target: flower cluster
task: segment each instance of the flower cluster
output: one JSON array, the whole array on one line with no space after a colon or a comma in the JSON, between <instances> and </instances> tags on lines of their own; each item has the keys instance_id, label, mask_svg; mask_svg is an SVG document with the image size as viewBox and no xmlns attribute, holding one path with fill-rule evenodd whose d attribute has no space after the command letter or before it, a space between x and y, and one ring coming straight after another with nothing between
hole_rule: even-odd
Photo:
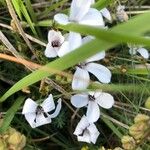
<instances>
[{"instance_id":1,"label":"flower cluster","mask_svg":"<svg viewBox=\"0 0 150 150\"><path fill-rule=\"evenodd\" d=\"M95 144L100 133L94 123L99 119L100 115L100 107L107 109L111 108L114 103L114 99L110 94L100 91L93 91L95 92L90 92L73 95L71 98L71 104L77 108L87 107L86 115L83 115L76 128L73 134L77 136L78 141L86 142ZM54 16L54 20L59 24L66 25L70 23L75 23L93 26L98 27L105 28L105 24L104 19L105 18L109 21L111 21L111 16L108 10L104 8L100 11L94 8L91 8L91 5L96 1L92 0L73 0L71 4L70 12L69 16L59 13ZM76 70L73 76L72 85L72 90L86 90L90 83L90 74L93 74L102 84L106 84L110 83L111 79L111 74L110 70L103 65L95 62L105 58L105 51L102 51L91 57L87 59L83 62L76 65ZM60 31L54 30L50 30L48 34L48 43L45 50L45 56L49 58L61 57L74 50L84 44L94 39L94 37L88 36L84 37L80 34L75 32L70 32L64 36ZM22 114L24 114L26 119L33 128L46 124L51 123L51 119L56 117L59 113L61 108L61 100L59 98L56 110L52 95L50 94L48 98L44 100L42 104L38 104L29 98L26 101L23 108ZM53 115L51 111L55 109Z\"/></svg>"}]
</instances>

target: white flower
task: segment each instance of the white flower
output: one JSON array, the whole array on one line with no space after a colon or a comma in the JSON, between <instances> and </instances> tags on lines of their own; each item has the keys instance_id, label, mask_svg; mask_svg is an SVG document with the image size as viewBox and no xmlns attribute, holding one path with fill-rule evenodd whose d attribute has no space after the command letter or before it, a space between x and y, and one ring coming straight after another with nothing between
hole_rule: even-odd
<instances>
[{"instance_id":1,"label":"white flower","mask_svg":"<svg viewBox=\"0 0 150 150\"><path fill-rule=\"evenodd\" d=\"M61 46L64 41L64 38L61 33L62 32L51 30L48 32L48 43L45 50L45 56L49 58L53 58L58 56L59 50Z\"/></svg>"},{"instance_id":2,"label":"white flower","mask_svg":"<svg viewBox=\"0 0 150 150\"><path fill-rule=\"evenodd\" d=\"M40 105L36 103L36 102L29 98L26 100L24 105L23 108L22 114L24 114L26 119L32 128L33 128L46 124L51 123L51 119L56 117L59 113L61 109L61 99L58 100L58 103L56 109L55 108L55 104L54 103L52 94L50 94L48 98L44 100L42 104L40 104ZM55 111L55 112L51 114L49 113L53 110L55 109Z\"/></svg>"},{"instance_id":3,"label":"white flower","mask_svg":"<svg viewBox=\"0 0 150 150\"><path fill-rule=\"evenodd\" d=\"M82 39L80 34L79 33L71 32L68 34L68 36L60 48L58 52L58 56L61 57L74 50L80 46L81 46L82 42Z\"/></svg>"},{"instance_id":4,"label":"white flower","mask_svg":"<svg viewBox=\"0 0 150 150\"><path fill-rule=\"evenodd\" d=\"M91 143L95 144L100 133L99 132L95 125L96 124L90 123L86 117L87 116L83 116L77 126L74 132L74 135L76 135L78 140L79 141L84 142Z\"/></svg>"},{"instance_id":5,"label":"white flower","mask_svg":"<svg viewBox=\"0 0 150 150\"><path fill-rule=\"evenodd\" d=\"M104 26L104 22L101 14L97 9L91 8L90 7L93 1L94 0L73 0L71 4L70 13L69 18L67 15L63 14L57 14L54 16L54 20L60 24L67 25L68 23L75 22L81 24L96 26Z\"/></svg>"},{"instance_id":6,"label":"white flower","mask_svg":"<svg viewBox=\"0 0 150 150\"><path fill-rule=\"evenodd\" d=\"M75 90L83 90L87 88L89 84L90 80L89 72L90 73L92 73L100 82L105 83L109 83L111 79L111 73L109 69L102 65L97 63L92 63L95 61L97 61L103 59L105 56L105 52L103 52L105 51L101 52L93 56L86 60L85 61L85 62L79 64L76 68L76 70L73 76L72 85L72 89ZM85 43L89 41L94 38L88 36L83 39L83 43Z\"/></svg>"},{"instance_id":7,"label":"white flower","mask_svg":"<svg viewBox=\"0 0 150 150\"><path fill-rule=\"evenodd\" d=\"M71 101L72 105L76 107L76 108L80 108L86 106L87 106L87 110L86 115L89 122L95 122L99 119L100 115L100 111L99 106L100 106L106 109L110 109L113 105L114 104L114 100L113 96L109 94L104 92L96 91L97 92L92 92L80 94L77 94L71 97Z\"/></svg>"},{"instance_id":8,"label":"white flower","mask_svg":"<svg viewBox=\"0 0 150 150\"><path fill-rule=\"evenodd\" d=\"M141 46L130 46L129 44L129 49L130 47L129 52L131 55L136 55L137 53L138 52L143 58L148 59L149 58L149 54L148 50L144 48Z\"/></svg>"}]
</instances>

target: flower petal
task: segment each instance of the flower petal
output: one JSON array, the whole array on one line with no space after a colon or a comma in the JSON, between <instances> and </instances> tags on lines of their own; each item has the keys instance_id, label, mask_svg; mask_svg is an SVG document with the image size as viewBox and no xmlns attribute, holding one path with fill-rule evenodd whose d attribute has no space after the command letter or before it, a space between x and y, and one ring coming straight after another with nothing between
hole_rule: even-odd
<instances>
[{"instance_id":1,"label":"flower petal","mask_svg":"<svg viewBox=\"0 0 150 150\"><path fill-rule=\"evenodd\" d=\"M57 117L60 112L62 105L62 100L60 99L56 102L58 103L56 107L56 109L54 113L49 116L52 118L53 118Z\"/></svg>"},{"instance_id":2,"label":"flower petal","mask_svg":"<svg viewBox=\"0 0 150 150\"><path fill-rule=\"evenodd\" d=\"M31 113L35 113L36 109L38 105L36 102L29 98L25 101L25 103L23 107L22 114Z\"/></svg>"},{"instance_id":3,"label":"flower petal","mask_svg":"<svg viewBox=\"0 0 150 150\"><path fill-rule=\"evenodd\" d=\"M94 63L90 63L86 65L85 68L85 69L91 73L96 77L97 77L97 79L103 83L109 83L111 79L111 73L109 69L108 70L105 66L98 64Z\"/></svg>"},{"instance_id":4,"label":"flower petal","mask_svg":"<svg viewBox=\"0 0 150 150\"><path fill-rule=\"evenodd\" d=\"M136 50L141 54L141 55L143 58L148 59L149 58L149 54L147 49L143 48L140 48Z\"/></svg>"},{"instance_id":5,"label":"flower petal","mask_svg":"<svg viewBox=\"0 0 150 150\"><path fill-rule=\"evenodd\" d=\"M52 94L51 93L48 97L48 98L45 99L41 105L43 107L44 111L45 112L49 112L55 109L55 105Z\"/></svg>"},{"instance_id":6,"label":"flower petal","mask_svg":"<svg viewBox=\"0 0 150 150\"><path fill-rule=\"evenodd\" d=\"M106 8L101 9L100 11L104 17L110 21L112 20L109 10Z\"/></svg>"},{"instance_id":7,"label":"flower petal","mask_svg":"<svg viewBox=\"0 0 150 150\"><path fill-rule=\"evenodd\" d=\"M67 15L63 14L59 13L61 14L57 14L54 16L54 20L58 23L64 25L68 25L66 24L71 23L69 21L69 17Z\"/></svg>"},{"instance_id":8,"label":"flower petal","mask_svg":"<svg viewBox=\"0 0 150 150\"><path fill-rule=\"evenodd\" d=\"M48 42L51 43L52 41L56 41L55 40L60 42L61 43L65 42L64 41L64 38L61 33L60 31L50 30L48 33Z\"/></svg>"},{"instance_id":9,"label":"flower petal","mask_svg":"<svg viewBox=\"0 0 150 150\"><path fill-rule=\"evenodd\" d=\"M96 39L92 36L87 36L82 39L82 44L85 44L89 42L94 39Z\"/></svg>"},{"instance_id":10,"label":"flower petal","mask_svg":"<svg viewBox=\"0 0 150 150\"><path fill-rule=\"evenodd\" d=\"M86 62L91 62L100 60L104 58L105 58L105 51L103 51L99 53L87 59L86 58Z\"/></svg>"},{"instance_id":11,"label":"flower petal","mask_svg":"<svg viewBox=\"0 0 150 150\"><path fill-rule=\"evenodd\" d=\"M83 136L77 136L77 140L81 142L84 142L91 143L90 138L90 137L89 133L86 129L83 134Z\"/></svg>"},{"instance_id":12,"label":"flower petal","mask_svg":"<svg viewBox=\"0 0 150 150\"><path fill-rule=\"evenodd\" d=\"M58 48L53 48L51 45L51 43L48 43L47 45L44 53L46 57L51 58L57 57L57 54Z\"/></svg>"},{"instance_id":13,"label":"flower petal","mask_svg":"<svg viewBox=\"0 0 150 150\"><path fill-rule=\"evenodd\" d=\"M32 128L35 128L36 126L35 122L34 121L36 117L36 114L34 113L26 113L24 114L26 119Z\"/></svg>"},{"instance_id":14,"label":"flower petal","mask_svg":"<svg viewBox=\"0 0 150 150\"><path fill-rule=\"evenodd\" d=\"M88 119L89 122L91 123L95 122L99 119L100 115L100 110L98 104L94 101L89 101L86 115Z\"/></svg>"},{"instance_id":15,"label":"flower petal","mask_svg":"<svg viewBox=\"0 0 150 150\"><path fill-rule=\"evenodd\" d=\"M84 114L84 117L83 115L80 121L77 125L75 130L73 134L75 135L79 135L83 133L83 132L87 127L88 125L89 127L89 123L87 118Z\"/></svg>"},{"instance_id":16,"label":"flower petal","mask_svg":"<svg viewBox=\"0 0 150 150\"><path fill-rule=\"evenodd\" d=\"M71 104L77 108L80 108L87 105L88 103L88 95L86 94L77 94L71 97Z\"/></svg>"},{"instance_id":17,"label":"flower petal","mask_svg":"<svg viewBox=\"0 0 150 150\"><path fill-rule=\"evenodd\" d=\"M65 41L61 46L57 53L59 57L61 57L65 55L70 52L72 51L69 49L69 42L67 41Z\"/></svg>"},{"instance_id":18,"label":"flower petal","mask_svg":"<svg viewBox=\"0 0 150 150\"><path fill-rule=\"evenodd\" d=\"M71 51L81 46L82 42L81 35L79 33L71 32L70 32L68 37L69 47L69 48Z\"/></svg>"},{"instance_id":19,"label":"flower petal","mask_svg":"<svg viewBox=\"0 0 150 150\"><path fill-rule=\"evenodd\" d=\"M92 0L73 0L71 4L70 15L69 19L73 21L77 21L77 22L81 20L85 15L89 11L91 3L92 3Z\"/></svg>"},{"instance_id":20,"label":"flower petal","mask_svg":"<svg viewBox=\"0 0 150 150\"><path fill-rule=\"evenodd\" d=\"M104 21L102 16L100 12L97 10L93 8L90 8L90 10L88 12L79 23L82 24L96 26L102 26L103 28L104 24Z\"/></svg>"},{"instance_id":21,"label":"flower petal","mask_svg":"<svg viewBox=\"0 0 150 150\"><path fill-rule=\"evenodd\" d=\"M89 73L85 70L78 67L77 68L73 76L72 85L72 89L75 90L83 90L87 88L89 84L90 80Z\"/></svg>"},{"instance_id":22,"label":"flower petal","mask_svg":"<svg viewBox=\"0 0 150 150\"><path fill-rule=\"evenodd\" d=\"M100 133L99 132L95 125L96 124L92 124L87 128L90 134L90 141L94 144L95 144Z\"/></svg>"},{"instance_id":23,"label":"flower petal","mask_svg":"<svg viewBox=\"0 0 150 150\"><path fill-rule=\"evenodd\" d=\"M36 115L36 118L35 127L41 126L46 124L51 123L51 119L47 113L48 117L46 117L42 114L38 114L40 115Z\"/></svg>"},{"instance_id":24,"label":"flower petal","mask_svg":"<svg viewBox=\"0 0 150 150\"><path fill-rule=\"evenodd\" d=\"M102 107L106 109L107 109L111 108L114 104L114 100L113 96L107 93L103 92L99 95L100 96L96 98L96 102Z\"/></svg>"}]
</instances>

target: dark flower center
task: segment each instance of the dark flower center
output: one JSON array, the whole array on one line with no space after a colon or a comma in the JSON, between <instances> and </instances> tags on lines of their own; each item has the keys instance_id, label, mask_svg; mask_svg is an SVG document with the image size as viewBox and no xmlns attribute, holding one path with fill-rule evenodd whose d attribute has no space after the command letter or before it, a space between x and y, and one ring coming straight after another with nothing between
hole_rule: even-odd
<instances>
[{"instance_id":1,"label":"dark flower center","mask_svg":"<svg viewBox=\"0 0 150 150\"><path fill-rule=\"evenodd\" d=\"M57 40L53 41L51 43L52 48L53 47L60 47L61 45L59 41Z\"/></svg>"},{"instance_id":2,"label":"dark flower center","mask_svg":"<svg viewBox=\"0 0 150 150\"><path fill-rule=\"evenodd\" d=\"M95 97L91 95L88 95L89 100L91 101L95 101Z\"/></svg>"},{"instance_id":3,"label":"dark flower center","mask_svg":"<svg viewBox=\"0 0 150 150\"><path fill-rule=\"evenodd\" d=\"M46 119L48 116L46 112L44 112L44 110L42 106L38 105L35 112L37 118L37 115L43 114ZM34 120L35 124L36 122L36 117Z\"/></svg>"}]
</instances>

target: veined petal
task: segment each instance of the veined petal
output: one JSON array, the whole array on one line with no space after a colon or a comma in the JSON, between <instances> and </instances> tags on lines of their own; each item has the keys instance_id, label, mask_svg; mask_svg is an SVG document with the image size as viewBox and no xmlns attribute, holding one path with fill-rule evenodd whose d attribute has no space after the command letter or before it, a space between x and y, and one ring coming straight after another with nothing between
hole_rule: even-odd
<instances>
[{"instance_id":1,"label":"veined petal","mask_svg":"<svg viewBox=\"0 0 150 150\"><path fill-rule=\"evenodd\" d=\"M45 117L42 113L38 115L36 115L36 117L35 121L36 119L35 123L35 127L41 126L46 124L51 123L51 118L48 116L49 117ZM47 113L47 115L48 115L48 114Z\"/></svg>"},{"instance_id":2,"label":"veined petal","mask_svg":"<svg viewBox=\"0 0 150 150\"><path fill-rule=\"evenodd\" d=\"M36 114L34 113L26 113L24 114L27 121L33 129L34 127L35 129L36 125L34 121L36 117Z\"/></svg>"},{"instance_id":3,"label":"veined petal","mask_svg":"<svg viewBox=\"0 0 150 150\"><path fill-rule=\"evenodd\" d=\"M61 57L65 55L70 52L72 51L69 49L69 42L67 41L65 41L61 46L57 53L59 57Z\"/></svg>"},{"instance_id":4,"label":"veined petal","mask_svg":"<svg viewBox=\"0 0 150 150\"><path fill-rule=\"evenodd\" d=\"M77 136L77 140L81 142L84 142L91 143L90 138L90 137L89 133L86 129L83 134L83 136Z\"/></svg>"},{"instance_id":5,"label":"veined petal","mask_svg":"<svg viewBox=\"0 0 150 150\"><path fill-rule=\"evenodd\" d=\"M96 102L102 107L106 109L110 109L114 104L114 100L113 96L107 93L103 92L101 92L101 94L96 98Z\"/></svg>"},{"instance_id":6,"label":"veined petal","mask_svg":"<svg viewBox=\"0 0 150 150\"><path fill-rule=\"evenodd\" d=\"M82 42L81 35L79 33L71 32L70 32L68 37L69 47L69 48L71 51L81 46Z\"/></svg>"},{"instance_id":7,"label":"veined petal","mask_svg":"<svg viewBox=\"0 0 150 150\"><path fill-rule=\"evenodd\" d=\"M103 18L100 12L97 10L93 8L90 8L90 10L88 12L82 19L79 23L82 24L96 26L102 26L103 28L104 24L105 26Z\"/></svg>"},{"instance_id":8,"label":"veined petal","mask_svg":"<svg viewBox=\"0 0 150 150\"><path fill-rule=\"evenodd\" d=\"M65 42L64 41L64 38L61 33L60 31L50 30L48 33L48 42L51 43L52 41L56 41L55 40L60 42L61 43Z\"/></svg>"},{"instance_id":9,"label":"veined petal","mask_svg":"<svg viewBox=\"0 0 150 150\"><path fill-rule=\"evenodd\" d=\"M53 118L57 117L60 112L62 105L62 100L60 99L56 102L58 103L56 107L56 109L54 113L49 116L52 118Z\"/></svg>"},{"instance_id":10,"label":"veined petal","mask_svg":"<svg viewBox=\"0 0 150 150\"><path fill-rule=\"evenodd\" d=\"M73 95L71 98L71 104L77 108L80 108L87 105L88 103L88 95L86 94L75 94L77 95Z\"/></svg>"},{"instance_id":11,"label":"veined petal","mask_svg":"<svg viewBox=\"0 0 150 150\"><path fill-rule=\"evenodd\" d=\"M58 23L64 25L68 25L66 24L71 23L69 21L69 17L67 15L63 14L59 13L61 14L57 14L54 16L54 20Z\"/></svg>"},{"instance_id":12,"label":"veined petal","mask_svg":"<svg viewBox=\"0 0 150 150\"><path fill-rule=\"evenodd\" d=\"M87 111L86 115L89 122L91 123L95 122L99 119L100 115L100 110L98 104L94 101L89 101L87 109Z\"/></svg>"},{"instance_id":13,"label":"veined petal","mask_svg":"<svg viewBox=\"0 0 150 150\"><path fill-rule=\"evenodd\" d=\"M89 84L90 80L89 73L85 70L78 67L77 68L73 76L72 85L72 89L75 90L83 90L87 88Z\"/></svg>"},{"instance_id":14,"label":"veined petal","mask_svg":"<svg viewBox=\"0 0 150 150\"><path fill-rule=\"evenodd\" d=\"M88 125L89 127L89 123L87 118L84 114L84 117L83 115L80 121L77 125L75 130L73 134L75 135L79 135L83 133L83 132L87 127Z\"/></svg>"},{"instance_id":15,"label":"veined petal","mask_svg":"<svg viewBox=\"0 0 150 150\"><path fill-rule=\"evenodd\" d=\"M112 20L109 10L106 8L104 8L101 10L100 11L104 17L110 21Z\"/></svg>"},{"instance_id":16,"label":"veined petal","mask_svg":"<svg viewBox=\"0 0 150 150\"><path fill-rule=\"evenodd\" d=\"M71 4L70 15L70 17L69 17L71 21L77 21L77 22L81 20L85 15L89 11L91 3L92 3L92 0L73 0Z\"/></svg>"},{"instance_id":17,"label":"veined petal","mask_svg":"<svg viewBox=\"0 0 150 150\"><path fill-rule=\"evenodd\" d=\"M143 48L139 48L138 50L137 48L137 52L139 52L143 58L148 59L149 58L149 54L147 49Z\"/></svg>"},{"instance_id":18,"label":"veined petal","mask_svg":"<svg viewBox=\"0 0 150 150\"><path fill-rule=\"evenodd\" d=\"M45 112L49 112L55 109L55 105L52 94L51 93L48 97L48 98L45 99L41 105L43 107L44 111Z\"/></svg>"},{"instance_id":19,"label":"veined petal","mask_svg":"<svg viewBox=\"0 0 150 150\"><path fill-rule=\"evenodd\" d=\"M94 144L95 144L100 133L99 132L95 125L96 124L92 124L87 128L90 134L90 141Z\"/></svg>"},{"instance_id":20,"label":"veined petal","mask_svg":"<svg viewBox=\"0 0 150 150\"><path fill-rule=\"evenodd\" d=\"M99 53L87 59L86 58L86 62L91 62L100 60L104 58L105 58L105 51L103 51Z\"/></svg>"},{"instance_id":21,"label":"veined petal","mask_svg":"<svg viewBox=\"0 0 150 150\"><path fill-rule=\"evenodd\" d=\"M48 43L47 45L44 53L46 57L51 58L57 57L57 52L55 51L58 51L58 48L55 48L51 46L51 43Z\"/></svg>"},{"instance_id":22,"label":"veined petal","mask_svg":"<svg viewBox=\"0 0 150 150\"><path fill-rule=\"evenodd\" d=\"M25 103L23 107L22 114L31 113L35 113L36 109L38 105L36 102L29 98L25 101Z\"/></svg>"},{"instance_id":23,"label":"veined petal","mask_svg":"<svg viewBox=\"0 0 150 150\"><path fill-rule=\"evenodd\" d=\"M108 70L105 66L98 64L94 63L90 63L86 65L85 68L85 69L94 75L97 79L103 83L109 83L111 79L111 73L109 69Z\"/></svg>"}]
</instances>

